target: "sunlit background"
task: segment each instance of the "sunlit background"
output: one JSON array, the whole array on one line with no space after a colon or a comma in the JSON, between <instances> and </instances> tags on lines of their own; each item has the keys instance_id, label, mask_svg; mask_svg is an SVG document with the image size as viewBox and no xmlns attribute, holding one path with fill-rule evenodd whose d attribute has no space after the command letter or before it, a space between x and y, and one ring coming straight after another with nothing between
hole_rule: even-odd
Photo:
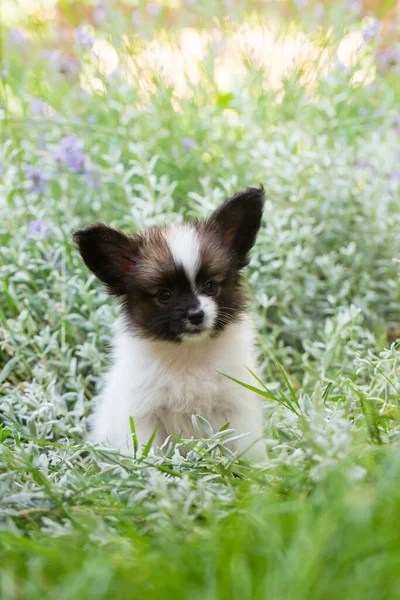
<instances>
[{"instance_id":1,"label":"sunlit background","mask_svg":"<svg viewBox=\"0 0 400 600\"><path fill-rule=\"evenodd\" d=\"M317 2L310 0L255 2L230 1L197 3L190 0L179 2L109 2L102 0L97 3L48 0L4 0L2 4L3 50L3 78L6 71L8 53L20 52L25 59L44 60L43 68L58 70L63 75L78 78L82 89L88 93L107 94L107 79L117 77L139 87L144 97L152 92L151 77L156 75L169 84L175 98L190 97L201 76L200 72L203 61L208 57L217 89L222 93L230 93L241 81L247 69L247 60L264 71L262 90L276 90L275 102L282 101L283 90L282 79L300 69L299 84L311 89L317 73L326 73L340 66L345 69L357 64L351 84L370 84L377 68L393 67L399 60L396 44L400 27L398 2L390 2L351 0L343 2ZM365 53L365 43L380 40L375 53ZM21 111L20 102L14 101L10 106L16 114ZM336 42L333 53L330 43L334 37Z\"/></svg>"},{"instance_id":2,"label":"sunlit background","mask_svg":"<svg viewBox=\"0 0 400 600\"><path fill-rule=\"evenodd\" d=\"M1 8L1 97L0 116L4 138L24 139L25 127L39 136L27 169L27 178L43 178L42 187L47 187L56 170L54 160L84 143L65 135L92 131L92 150L96 154L96 135L105 137L111 132L121 139L120 153L128 142L147 145L146 136L150 133L160 141L157 154L175 174L178 191L189 191L181 176L189 162L195 179L206 174L204 167L213 160L223 161L223 138L230 148L242 138L241 129L258 125L271 130L281 119L304 118L297 111L301 108L306 119L312 116L320 131L335 128L337 119L353 119L356 130L363 121L379 120L385 110L373 87L376 76L383 76L394 83L399 71L399 5L394 2L347 0L332 2L305 0L258 2L193 2L116 2L101 0L96 3L47 0L3 0ZM101 174L113 178L104 155L101 160L88 159L85 168L80 169L91 186L100 187ZM388 99L398 92L388 89L384 96ZM47 166L40 170L34 156ZM163 126L175 114L176 122ZM56 146L57 135L61 146Z\"/></svg>"}]
</instances>

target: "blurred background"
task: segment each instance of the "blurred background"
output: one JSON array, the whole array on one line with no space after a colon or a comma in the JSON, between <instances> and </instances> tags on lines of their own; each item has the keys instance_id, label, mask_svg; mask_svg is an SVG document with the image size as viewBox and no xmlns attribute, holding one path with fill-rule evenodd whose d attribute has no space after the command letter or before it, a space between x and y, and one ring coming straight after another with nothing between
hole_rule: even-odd
<instances>
[{"instance_id":1,"label":"blurred background","mask_svg":"<svg viewBox=\"0 0 400 600\"><path fill-rule=\"evenodd\" d=\"M126 144L141 144L142 157L157 154L156 173L166 172L176 185L175 201L180 205L199 178L225 176L233 165L239 182L248 183L256 176L264 181L266 165L253 163L250 178L245 158L236 154L248 153L247 138L264 139L281 124L300 120L316 133L350 140L361 133L366 134L371 124L382 125L385 111L394 110L392 126L400 130L395 104L398 98L400 4L393 1L351 0L332 2L302 0L258 2L206 1L115 2L107 0L80 2L45 0L3 0L1 7L1 136L22 142L36 134L36 144L30 149L31 160L23 164L28 189L60 185L53 176L65 157L75 153L76 165L64 164L70 172L83 174L90 187L110 191L107 187L115 177L115 164L125 165L131 154ZM91 158L83 154L84 138L90 133ZM120 206L121 190L113 190L114 206ZM93 198L95 209L108 207ZM77 185L78 177L68 183Z\"/></svg>"},{"instance_id":2,"label":"blurred background","mask_svg":"<svg viewBox=\"0 0 400 600\"><path fill-rule=\"evenodd\" d=\"M220 176L246 136L260 137L261 127L265 135L281 122L299 119L319 133L330 134L342 120L346 120L338 137L355 136L366 122L379 124L386 108L393 108L398 92L400 14L398 3L393 1L357 0L326 2L307 0L243 2L230 0L198 2L192 0L149 2L100 0L96 3L47 0L3 0L1 8L1 118L3 135L23 140L25 127L37 135L37 147L32 149L32 164L35 156L48 164L49 170L36 170L40 165L29 165L27 178L36 181L36 188L47 186L51 173L50 156L62 163L62 154L79 153L80 143L76 137L64 139L69 131L79 136L92 131L91 144L96 155L96 142L110 146L103 138L112 133L124 165L124 148L127 142L141 142L150 152L149 135L157 142L157 153L177 186L178 195L191 191L192 181L206 175L208 162ZM107 173L105 156L69 170L83 173L91 186L100 187L101 172ZM376 80L385 75L387 90L376 90ZM234 165L241 182L246 180L238 159ZM54 153L57 135L63 142ZM189 164L192 176L191 182L185 176ZM264 179L265 167L258 174ZM395 115L394 127L400 127ZM348 129L346 119L353 120Z\"/></svg>"}]
</instances>

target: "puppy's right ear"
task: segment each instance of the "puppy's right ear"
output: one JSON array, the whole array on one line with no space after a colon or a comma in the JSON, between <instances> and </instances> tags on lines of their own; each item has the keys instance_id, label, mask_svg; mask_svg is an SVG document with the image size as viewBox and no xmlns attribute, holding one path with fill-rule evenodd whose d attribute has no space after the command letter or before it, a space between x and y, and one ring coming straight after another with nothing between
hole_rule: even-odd
<instances>
[{"instance_id":1,"label":"puppy's right ear","mask_svg":"<svg viewBox=\"0 0 400 600\"><path fill-rule=\"evenodd\" d=\"M102 282L106 284L110 293L116 295L124 295L127 291L127 281L129 276L134 270L140 244L140 238L127 236L120 231L112 228L102 223L95 223L72 233L72 237L77 246L86 265Z\"/></svg>"}]
</instances>

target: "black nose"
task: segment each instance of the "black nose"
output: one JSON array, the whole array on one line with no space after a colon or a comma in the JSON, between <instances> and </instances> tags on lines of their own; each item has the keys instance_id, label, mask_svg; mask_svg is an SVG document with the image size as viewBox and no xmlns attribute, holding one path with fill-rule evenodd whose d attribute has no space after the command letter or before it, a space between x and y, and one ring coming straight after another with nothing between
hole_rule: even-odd
<instances>
[{"instance_id":1,"label":"black nose","mask_svg":"<svg viewBox=\"0 0 400 600\"><path fill-rule=\"evenodd\" d=\"M204 316L204 311L200 308L195 308L193 309L189 309L188 312L188 319L191 324L195 325L199 325L202 323Z\"/></svg>"}]
</instances>

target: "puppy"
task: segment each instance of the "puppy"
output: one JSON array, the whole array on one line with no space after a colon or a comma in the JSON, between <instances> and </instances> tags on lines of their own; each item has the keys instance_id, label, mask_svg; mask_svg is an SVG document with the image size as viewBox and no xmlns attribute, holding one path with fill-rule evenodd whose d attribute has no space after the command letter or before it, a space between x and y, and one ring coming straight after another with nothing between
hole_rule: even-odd
<instances>
[{"instance_id":1,"label":"puppy","mask_svg":"<svg viewBox=\"0 0 400 600\"><path fill-rule=\"evenodd\" d=\"M120 316L117 322L114 344L113 363L106 377L104 388L98 398L94 426L94 441L107 443L123 451L133 452L130 416L134 419L139 448L145 445L156 430L153 446L160 446L172 433L187 438L193 436L192 415L200 414L210 422L215 431L228 421L237 434L248 433L244 438L231 442L231 447L250 460L263 460L265 456L261 403L258 396L227 378L224 374L248 383L255 383L248 370L257 371L257 363L253 325L246 313L247 298L243 286L241 270L249 263L249 253L254 244L261 222L264 200L263 187L247 189L226 200L207 220L186 224L152 229L140 234L127 235L99 222L73 233L73 237L87 266L120 302Z\"/></svg>"}]
</instances>

